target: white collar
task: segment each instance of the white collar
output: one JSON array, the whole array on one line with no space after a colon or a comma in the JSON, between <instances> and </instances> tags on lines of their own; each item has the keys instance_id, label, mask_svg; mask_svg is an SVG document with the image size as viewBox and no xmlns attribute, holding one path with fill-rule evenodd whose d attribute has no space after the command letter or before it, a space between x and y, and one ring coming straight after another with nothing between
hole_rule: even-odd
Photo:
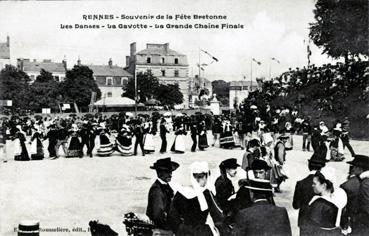
<instances>
[{"instance_id":1,"label":"white collar","mask_svg":"<svg viewBox=\"0 0 369 236\"><path fill-rule=\"evenodd\" d=\"M265 199L256 199L254 202L254 203L259 202L266 201L267 202L269 200Z\"/></svg>"},{"instance_id":2,"label":"white collar","mask_svg":"<svg viewBox=\"0 0 369 236\"><path fill-rule=\"evenodd\" d=\"M162 184L165 185L169 184L168 183L164 181L159 178L156 179Z\"/></svg>"},{"instance_id":3,"label":"white collar","mask_svg":"<svg viewBox=\"0 0 369 236\"><path fill-rule=\"evenodd\" d=\"M369 171L365 171L361 173L359 177L361 178L359 179L364 179L369 178Z\"/></svg>"},{"instance_id":4,"label":"white collar","mask_svg":"<svg viewBox=\"0 0 369 236\"><path fill-rule=\"evenodd\" d=\"M309 172L309 175L315 175L317 171L315 170L313 170Z\"/></svg>"}]
</instances>

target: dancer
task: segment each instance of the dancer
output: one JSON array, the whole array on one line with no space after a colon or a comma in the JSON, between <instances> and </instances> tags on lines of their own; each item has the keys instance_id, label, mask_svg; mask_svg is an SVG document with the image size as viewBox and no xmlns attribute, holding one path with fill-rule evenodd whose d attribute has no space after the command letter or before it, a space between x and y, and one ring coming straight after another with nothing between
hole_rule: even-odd
<instances>
[{"instance_id":1,"label":"dancer","mask_svg":"<svg viewBox=\"0 0 369 236\"><path fill-rule=\"evenodd\" d=\"M105 123L101 123L100 126L99 142L99 146L97 149L97 155L103 157L109 156L114 152L112 143L110 140L109 135L110 135L108 130L105 126Z\"/></svg>"},{"instance_id":2,"label":"dancer","mask_svg":"<svg viewBox=\"0 0 369 236\"><path fill-rule=\"evenodd\" d=\"M183 124L180 124L178 129L175 132L176 137L175 138L174 142L171 148L171 151L174 152L183 154L185 151L185 142L184 137L187 133L184 128Z\"/></svg>"},{"instance_id":3,"label":"dancer","mask_svg":"<svg viewBox=\"0 0 369 236\"><path fill-rule=\"evenodd\" d=\"M204 149L209 147L207 139L207 134L205 121L204 120L200 122L198 127L199 131L199 142L198 144L199 150L204 151Z\"/></svg>"},{"instance_id":4,"label":"dancer","mask_svg":"<svg viewBox=\"0 0 369 236\"><path fill-rule=\"evenodd\" d=\"M117 139L116 138L117 149L122 155L127 156L132 155L132 134L131 130L129 126L125 124L123 124L122 128L119 133Z\"/></svg>"}]
</instances>

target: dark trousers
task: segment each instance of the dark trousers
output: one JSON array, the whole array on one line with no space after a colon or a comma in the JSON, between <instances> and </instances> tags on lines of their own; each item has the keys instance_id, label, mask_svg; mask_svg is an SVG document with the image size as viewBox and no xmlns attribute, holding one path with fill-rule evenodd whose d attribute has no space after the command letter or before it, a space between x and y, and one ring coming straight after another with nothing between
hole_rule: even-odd
<instances>
[{"instance_id":1,"label":"dark trousers","mask_svg":"<svg viewBox=\"0 0 369 236\"><path fill-rule=\"evenodd\" d=\"M161 140L162 140L160 152L162 153L166 152L167 148L167 143L166 136L161 136Z\"/></svg>"},{"instance_id":2,"label":"dark trousers","mask_svg":"<svg viewBox=\"0 0 369 236\"><path fill-rule=\"evenodd\" d=\"M134 155L137 155L137 148L139 144L142 152L143 157L145 154L144 149L143 138L140 138L135 140L134 151Z\"/></svg>"},{"instance_id":3,"label":"dark trousers","mask_svg":"<svg viewBox=\"0 0 369 236\"><path fill-rule=\"evenodd\" d=\"M49 153L49 157L56 157L56 147L57 141L55 140L49 140L48 151Z\"/></svg>"},{"instance_id":4,"label":"dark trousers","mask_svg":"<svg viewBox=\"0 0 369 236\"><path fill-rule=\"evenodd\" d=\"M303 144L302 149L304 150L308 149L306 150L310 151L311 135L310 135L307 133L303 133Z\"/></svg>"},{"instance_id":5,"label":"dark trousers","mask_svg":"<svg viewBox=\"0 0 369 236\"><path fill-rule=\"evenodd\" d=\"M347 147L349 150L352 156L355 156L355 153L351 145L350 144L348 139L346 140L342 140L343 142L342 141L343 145L343 148Z\"/></svg>"},{"instance_id":6,"label":"dark trousers","mask_svg":"<svg viewBox=\"0 0 369 236\"><path fill-rule=\"evenodd\" d=\"M95 140L93 139L84 139L86 140L82 140L82 151L84 147L86 144L87 150L87 155L91 155L94 147L95 145Z\"/></svg>"},{"instance_id":7,"label":"dark trousers","mask_svg":"<svg viewBox=\"0 0 369 236\"><path fill-rule=\"evenodd\" d=\"M196 149L197 143L197 135L191 135L191 140L192 138L193 144L191 150L193 153Z\"/></svg>"}]
</instances>

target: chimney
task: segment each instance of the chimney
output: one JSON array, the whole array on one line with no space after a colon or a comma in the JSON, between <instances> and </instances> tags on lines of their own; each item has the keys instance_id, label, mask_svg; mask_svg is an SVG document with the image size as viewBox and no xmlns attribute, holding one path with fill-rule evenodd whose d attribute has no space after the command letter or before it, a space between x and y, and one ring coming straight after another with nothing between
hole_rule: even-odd
<instances>
[{"instance_id":1,"label":"chimney","mask_svg":"<svg viewBox=\"0 0 369 236\"><path fill-rule=\"evenodd\" d=\"M110 58L108 62L109 67L112 68L113 64L113 62L111 58Z\"/></svg>"},{"instance_id":2,"label":"chimney","mask_svg":"<svg viewBox=\"0 0 369 236\"><path fill-rule=\"evenodd\" d=\"M67 61L65 55L64 58L62 61L63 66L66 72L67 70Z\"/></svg>"},{"instance_id":3,"label":"chimney","mask_svg":"<svg viewBox=\"0 0 369 236\"><path fill-rule=\"evenodd\" d=\"M136 42L134 42L130 44L130 52L131 60L133 58L136 53Z\"/></svg>"},{"instance_id":4,"label":"chimney","mask_svg":"<svg viewBox=\"0 0 369 236\"><path fill-rule=\"evenodd\" d=\"M169 43L165 43L164 46L165 52L168 52L169 48Z\"/></svg>"},{"instance_id":5,"label":"chimney","mask_svg":"<svg viewBox=\"0 0 369 236\"><path fill-rule=\"evenodd\" d=\"M78 58L77 63L78 66L81 66L81 62L80 58Z\"/></svg>"},{"instance_id":6,"label":"chimney","mask_svg":"<svg viewBox=\"0 0 369 236\"><path fill-rule=\"evenodd\" d=\"M10 47L10 38L8 34L6 43L7 47Z\"/></svg>"},{"instance_id":7,"label":"chimney","mask_svg":"<svg viewBox=\"0 0 369 236\"><path fill-rule=\"evenodd\" d=\"M126 56L126 67L129 67L130 63L130 56Z\"/></svg>"}]
</instances>

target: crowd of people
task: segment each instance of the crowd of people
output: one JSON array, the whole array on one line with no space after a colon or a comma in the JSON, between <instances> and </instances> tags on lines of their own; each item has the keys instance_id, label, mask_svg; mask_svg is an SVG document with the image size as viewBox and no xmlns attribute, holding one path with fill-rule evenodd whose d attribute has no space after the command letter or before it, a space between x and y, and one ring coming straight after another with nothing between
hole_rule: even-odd
<instances>
[{"instance_id":1,"label":"crowd of people","mask_svg":"<svg viewBox=\"0 0 369 236\"><path fill-rule=\"evenodd\" d=\"M190 149L193 153L197 150L204 151L211 145L226 149L239 148L246 151L245 154L254 153L253 149L255 145L262 146L265 150L263 155L269 155L276 147L280 146L277 141L281 138L285 140L284 145L286 150L293 150L293 134L303 134L303 151L321 152L327 160L342 161L344 157L344 148L348 148L352 156L356 155L349 142L349 135L350 123L347 116L342 122L339 120L329 129L324 121L313 122L310 116L303 117L297 111L286 108L278 108L272 109L268 104L264 109L252 104L248 108L246 115L232 114L216 116L197 114L189 116L181 113L174 116L146 115L135 117L129 112L109 117L100 114L84 116L56 117L14 117L0 120L1 126L0 142L3 155L7 152L6 147L12 142L14 148L13 152L15 160L38 160L46 158L57 159L63 152L65 157L78 157L82 158L85 154L91 158L95 153L99 156L111 156L115 151L123 155L137 155L140 146L142 156L158 151L163 154L169 151L176 153L184 153L186 149L186 137L188 133L193 143ZM168 151L167 135L170 131L176 136ZM160 148L156 148L155 136L160 136L161 142ZM208 135L211 131L213 140L208 140ZM44 143L48 139L47 155ZM275 158L282 160L281 156Z\"/></svg>"},{"instance_id":2,"label":"crowd of people","mask_svg":"<svg viewBox=\"0 0 369 236\"><path fill-rule=\"evenodd\" d=\"M347 63L325 64L319 67L312 65L308 67L289 69L289 70L273 80L265 83L263 88L263 92L274 96L291 93L291 92L302 91L312 97L318 98L318 109L329 111L331 111L339 108L336 101L346 97L355 89L359 89L363 92L359 94L357 99L363 100L367 98L368 86L369 66L368 61L351 61Z\"/></svg>"},{"instance_id":3,"label":"crowd of people","mask_svg":"<svg viewBox=\"0 0 369 236\"><path fill-rule=\"evenodd\" d=\"M164 158L156 161L150 168L155 170L157 174L157 179L150 188L148 195L148 204L146 213L152 224L147 228L133 224L127 224L134 214L125 219L128 231L134 235L201 235L205 236L228 235L244 236L249 235L292 235L289 217L286 208L277 206L274 200L275 193L271 179L273 170L263 158L254 159L248 167L238 164L236 158L226 159L219 164L220 176L213 182L211 173L207 162L195 162L191 164L190 169L191 187L185 187L171 181L173 173L181 166L169 158ZM356 155L352 161L347 162L350 166L350 172L346 182L341 184L337 183L335 169L326 165L327 161L320 153L316 151L308 161L309 175L296 183L292 204L293 208L299 210L298 219L299 235L333 236L344 235L369 235L369 156ZM246 177L238 181L238 186L234 186L232 180L236 175L238 170L246 172Z\"/></svg>"},{"instance_id":4,"label":"crowd of people","mask_svg":"<svg viewBox=\"0 0 369 236\"><path fill-rule=\"evenodd\" d=\"M272 108L268 106L263 110L252 103L242 115L233 114L217 116L198 114L190 116L183 114L172 116L143 115L135 117L130 113L123 113L107 117L101 114L85 116L72 116L65 118L53 117L13 117L1 120L1 147L7 155L6 145L12 142L14 159L18 161L37 160L48 158L54 160L60 157L62 151L65 157L91 157L95 155L105 157L117 152L124 156L137 155L139 145L143 156L158 151L162 154L170 151L174 154L184 154L188 149L192 152L204 151L211 146L227 149L238 148L244 150L241 164L234 158L224 160L219 166L221 175L213 183L207 162L196 162L191 165L191 189L171 182L172 173L180 166L169 158L159 159L151 168L156 170L158 178L149 191L147 213L151 221L155 235L291 235L291 228L288 214L285 208L276 206L274 196L282 191L280 186L288 177L284 169L287 152L294 148L294 133L302 134L303 141L302 151L312 151L308 167L311 172L307 178L297 182L292 204L295 209L299 209L299 219L300 235L339 235L343 234L361 235L368 233L369 211L369 157L356 154L349 142L349 131L350 123L348 118L338 121L329 129L323 120L316 124L309 116L303 117L296 111L285 108ZM350 175L347 181L341 185L336 182L333 168L324 166L330 161L341 161L345 159L343 150L346 146L354 159L350 163ZM244 177L238 181L238 186L234 186L231 180L238 171L244 173ZM168 150L167 135L171 131L176 137ZM186 148L186 138L188 132L193 146ZM156 135L160 136L161 144L158 150L154 139ZM44 149L44 140L48 140L47 155Z\"/></svg>"}]
</instances>

